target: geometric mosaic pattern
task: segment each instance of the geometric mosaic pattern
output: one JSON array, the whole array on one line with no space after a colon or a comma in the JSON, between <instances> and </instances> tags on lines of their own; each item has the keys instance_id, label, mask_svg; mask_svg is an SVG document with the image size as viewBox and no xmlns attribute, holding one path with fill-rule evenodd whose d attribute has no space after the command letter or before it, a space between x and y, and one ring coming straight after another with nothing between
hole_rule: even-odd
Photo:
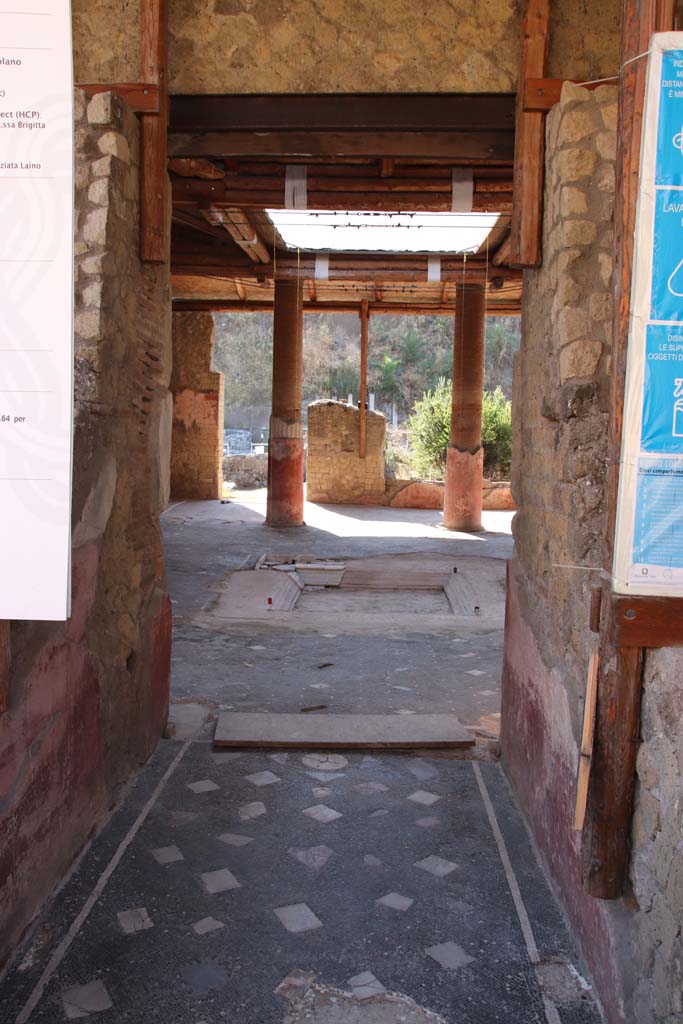
<instances>
[{"instance_id":1,"label":"geometric mosaic pattern","mask_svg":"<svg viewBox=\"0 0 683 1024\"><path fill-rule=\"evenodd\" d=\"M351 753L322 772L303 763L301 751L276 756L249 750L221 760L206 742L193 742L124 852L107 885L44 989L36 989L44 969L179 748L179 743L163 742L119 811L94 842L77 871L44 914L9 971L0 992L0 1024L13 1024L33 993L41 991L27 1024L53 1024L85 1018L99 1024L282 1024L290 1003L312 983L343 990L365 1005L389 992L401 993L452 1024L542 1024L547 1021L539 972L529 959L504 870L471 763L445 759ZM482 764L480 769L496 812L543 962L580 967L561 916L538 866L497 764ZM589 994L576 983L556 1009L559 1024L598 1024L599 1016ZM323 803L315 797L320 788L328 790Z\"/></svg>"}]
</instances>

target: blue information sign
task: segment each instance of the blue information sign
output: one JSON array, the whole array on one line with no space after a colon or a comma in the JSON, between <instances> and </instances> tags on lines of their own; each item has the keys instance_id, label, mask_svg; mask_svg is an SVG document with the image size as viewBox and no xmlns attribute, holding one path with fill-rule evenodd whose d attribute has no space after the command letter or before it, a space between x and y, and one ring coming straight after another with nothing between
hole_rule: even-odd
<instances>
[{"instance_id":1,"label":"blue information sign","mask_svg":"<svg viewBox=\"0 0 683 1024\"><path fill-rule=\"evenodd\" d=\"M662 325L649 325L647 329L645 356L643 402L641 434L641 452L683 455L683 330Z\"/></svg>"},{"instance_id":2,"label":"blue information sign","mask_svg":"<svg viewBox=\"0 0 683 1024\"><path fill-rule=\"evenodd\" d=\"M650 50L640 175L640 189L635 239L631 318L618 519L615 548L614 587L621 592L683 595L683 32L654 35Z\"/></svg>"},{"instance_id":3,"label":"blue information sign","mask_svg":"<svg viewBox=\"0 0 683 1024\"><path fill-rule=\"evenodd\" d=\"M683 191L663 188L656 191L655 210L652 291L650 320L683 322Z\"/></svg>"},{"instance_id":4,"label":"blue information sign","mask_svg":"<svg viewBox=\"0 0 683 1024\"><path fill-rule=\"evenodd\" d=\"M655 185L683 185L683 50L663 52L659 86L660 90Z\"/></svg>"}]
</instances>

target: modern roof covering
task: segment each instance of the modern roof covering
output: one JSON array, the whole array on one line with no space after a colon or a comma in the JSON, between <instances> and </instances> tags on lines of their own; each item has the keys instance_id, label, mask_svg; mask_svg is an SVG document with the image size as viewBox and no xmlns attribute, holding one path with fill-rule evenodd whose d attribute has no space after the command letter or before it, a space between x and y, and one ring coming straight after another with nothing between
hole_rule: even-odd
<instances>
[{"instance_id":1,"label":"modern roof covering","mask_svg":"<svg viewBox=\"0 0 683 1024\"><path fill-rule=\"evenodd\" d=\"M328 252L445 253L478 252L500 216L496 213L414 213L295 210L281 210L267 209L267 213L286 245L293 249Z\"/></svg>"}]
</instances>

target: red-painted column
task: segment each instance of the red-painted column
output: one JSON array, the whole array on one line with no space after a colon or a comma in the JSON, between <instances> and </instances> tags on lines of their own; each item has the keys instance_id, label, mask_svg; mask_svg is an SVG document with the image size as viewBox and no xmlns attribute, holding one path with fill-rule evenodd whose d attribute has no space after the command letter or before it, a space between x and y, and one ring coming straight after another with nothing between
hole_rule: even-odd
<instances>
[{"instance_id":1,"label":"red-painted column","mask_svg":"<svg viewBox=\"0 0 683 1024\"><path fill-rule=\"evenodd\" d=\"M273 325L273 368L272 413L270 421L268 476L267 525L275 527L303 526L304 492L304 450L302 413L303 309L303 291L301 281L282 280L275 282Z\"/></svg>"},{"instance_id":2,"label":"red-painted column","mask_svg":"<svg viewBox=\"0 0 683 1024\"><path fill-rule=\"evenodd\" d=\"M484 370L485 298L484 285L470 285L462 289L455 319L452 412L450 440L447 456L444 502L444 525L447 529L470 532L482 531L483 454L482 441L482 409Z\"/></svg>"}]
</instances>

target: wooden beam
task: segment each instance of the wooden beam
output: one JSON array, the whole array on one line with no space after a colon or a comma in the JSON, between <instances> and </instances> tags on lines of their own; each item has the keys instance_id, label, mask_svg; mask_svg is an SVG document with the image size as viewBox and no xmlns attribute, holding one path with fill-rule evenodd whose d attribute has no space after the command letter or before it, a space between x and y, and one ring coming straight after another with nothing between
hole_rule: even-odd
<instances>
[{"instance_id":1,"label":"wooden beam","mask_svg":"<svg viewBox=\"0 0 683 1024\"><path fill-rule=\"evenodd\" d=\"M508 233L505 239L493 255L491 261L493 265L497 267L509 265L511 242L510 233Z\"/></svg>"},{"instance_id":2,"label":"wooden beam","mask_svg":"<svg viewBox=\"0 0 683 1024\"><path fill-rule=\"evenodd\" d=\"M225 169L206 159L182 158L170 159L168 163L168 169L172 172L182 177L197 178L205 180L220 180L226 177L226 173Z\"/></svg>"},{"instance_id":3,"label":"wooden beam","mask_svg":"<svg viewBox=\"0 0 683 1024\"><path fill-rule=\"evenodd\" d=\"M239 278L256 280L289 279L300 276L305 280L315 280L315 260L308 256L298 261L288 257L279 258L276 263L246 265L241 263L211 258L206 261L177 252L171 269L174 274L223 279ZM406 282L427 283L427 256L409 260L397 260L383 263L378 261L330 259L328 282L379 282L384 284ZM464 275L468 283L484 283L487 279L487 270L484 263L471 264L469 260L463 275L462 262L443 260L442 264L441 281L462 282ZM521 281L521 272L514 270L501 270L499 275L504 281ZM494 295L499 287L492 287L490 294Z\"/></svg>"},{"instance_id":4,"label":"wooden beam","mask_svg":"<svg viewBox=\"0 0 683 1024\"><path fill-rule=\"evenodd\" d=\"M247 299L245 302L221 298L196 298L178 297L173 299L173 309L179 311L236 312L272 312L273 304L272 296L261 301ZM381 303L370 302L368 312L372 315L414 315L447 316L453 317L454 309L452 304L444 306L439 304L419 303L414 301L410 303L387 302ZM343 302L323 301L304 301L304 312L359 314L360 300ZM489 304L487 308L487 316L509 316L519 314L519 306L505 305L494 307Z\"/></svg>"},{"instance_id":5,"label":"wooden beam","mask_svg":"<svg viewBox=\"0 0 683 1024\"><path fill-rule=\"evenodd\" d=\"M100 93L111 92L120 97L134 113L159 113L159 89L157 83L93 84L88 83L76 86L91 96Z\"/></svg>"},{"instance_id":6,"label":"wooden beam","mask_svg":"<svg viewBox=\"0 0 683 1024\"><path fill-rule=\"evenodd\" d=\"M560 100L562 88L566 81L573 81L568 79L531 78L524 81L524 112L536 112L547 113ZM583 83L585 88L592 90L607 83L603 80L599 82ZM618 75L608 80L616 85L618 81Z\"/></svg>"},{"instance_id":7,"label":"wooden beam","mask_svg":"<svg viewBox=\"0 0 683 1024\"><path fill-rule=\"evenodd\" d=\"M247 297L245 288L243 283L239 279L235 279L234 284L239 298L241 302L245 302Z\"/></svg>"},{"instance_id":8,"label":"wooden beam","mask_svg":"<svg viewBox=\"0 0 683 1024\"><path fill-rule=\"evenodd\" d=\"M364 460L366 456L366 439L367 417L366 411L367 393L368 340L369 326L368 300L361 301L360 316L361 327L360 338L360 387L359 428L359 457Z\"/></svg>"},{"instance_id":9,"label":"wooden beam","mask_svg":"<svg viewBox=\"0 0 683 1024\"><path fill-rule=\"evenodd\" d=\"M267 132L226 130L191 133L172 130L169 136L169 154L174 157L203 157L224 158L233 157L274 158L302 163L312 159L330 159L350 157L369 159L420 159L485 164L511 164L514 153L514 139L512 131L456 131L428 132L384 131L373 133L349 132L289 131Z\"/></svg>"},{"instance_id":10,"label":"wooden beam","mask_svg":"<svg viewBox=\"0 0 683 1024\"><path fill-rule=\"evenodd\" d=\"M425 188L421 190L393 188L377 189L374 183L367 189L353 187L345 190L343 186L321 189L311 188L310 181L307 192L309 209L334 210L364 210L397 212L404 211L419 212L423 211L452 212L452 194L450 188ZM196 179L175 179L172 183L174 207L215 206L227 206L246 210L285 209L284 180L271 188L258 188L258 182L249 182L248 187L239 187L229 179L222 181L203 181ZM473 198L473 211L508 213L512 210L512 192L496 188L489 192L475 191Z\"/></svg>"},{"instance_id":11,"label":"wooden beam","mask_svg":"<svg viewBox=\"0 0 683 1024\"><path fill-rule=\"evenodd\" d=\"M514 170L514 187L511 229L510 263L519 267L535 267L541 263L541 250L545 149L545 117L539 112L524 112L524 84L528 78L545 77L549 37L549 16L550 0L525 0L523 9L521 54L517 103Z\"/></svg>"},{"instance_id":12,"label":"wooden beam","mask_svg":"<svg viewBox=\"0 0 683 1024\"><path fill-rule=\"evenodd\" d=\"M11 661L10 634L10 623L6 620L0 620L0 713L7 711L9 700L9 692Z\"/></svg>"},{"instance_id":13,"label":"wooden beam","mask_svg":"<svg viewBox=\"0 0 683 1024\"><path fill-rule=\"evenodd\" d=\"M582 846L583 883L590 894L603 899L615 899L622 894L628 870L635 764L638 746L643 662L643 648L615 646L607 628L601 638L594 756ZM658 28L657 0L624 0L622 20L621 77L619 91L619 108L616 205L615 210L615 313L613 337L608 452L607 508L608 520L605 568L611 574L617 505L632 279L633 244L638 191L646 61L632 59L647 51L651 34Z\"/></svg>"},{"instance_id":14,"label":"wooden beam","mask_svg":"<svg viewBox=\"0 0 683 1024\"><path fill-rule=\"evenodd\" d=\"M171 99L171 132L247 131L254 132L347 131L372 133L395 130L406 132L495 130L515 131L515 98L513 94L447 93L361 94L344 95L337 94L201 95L174 95Z\"/></svg>"},{"instance_id":15,"label":"wooden beam","mask_svg":"<svg viewBox=\"0 0 683 1024\"><path fill-rule=\"evenodd\" d=\"M618 647L683 647L683 598L612 595L610 608L609 641Z\"/></svg>"},{"instance_id":16,"label":"wooden beam","mask_svg":"<svg viewBox=\"0 0 683 1024\"><path fill-rule=\"evenodd\" d=\"M212 204L208 206L199 208L199 212L208 223L215 227L222 227L239 247L244 251L253 263L270 263L271 256L247 216L242 210L233 208L220 208Z\"/></svg>"},{"instance_id":17,"label":"wooden beam","mask_svg":"<svg viewBox=\"0 0 683 1024\"><path fill-rule=\"evenodd\" d=\"M140 190L141 242L141 259L147 262L165 262L168 257L169 232L167 154L168 97L167 66L168 16L168 0L141 0L141 71L144 79L157 85L159 92L158 113L141 115L141 186Z\"/></svg>"},{"instance_id":18,"label":"wooden beam","mask_svg":"<svg viewBox=\"0 0 683 1024\"><path fill-rule=\"evenodd\" d=\"M203 217L200 218L200 213L199 209L173 207L172 218L173 223L186 227L203 235L219 240L225 244L227 240L226 232L222 226L216 226Z\"/></svg>"}]
</instances>

